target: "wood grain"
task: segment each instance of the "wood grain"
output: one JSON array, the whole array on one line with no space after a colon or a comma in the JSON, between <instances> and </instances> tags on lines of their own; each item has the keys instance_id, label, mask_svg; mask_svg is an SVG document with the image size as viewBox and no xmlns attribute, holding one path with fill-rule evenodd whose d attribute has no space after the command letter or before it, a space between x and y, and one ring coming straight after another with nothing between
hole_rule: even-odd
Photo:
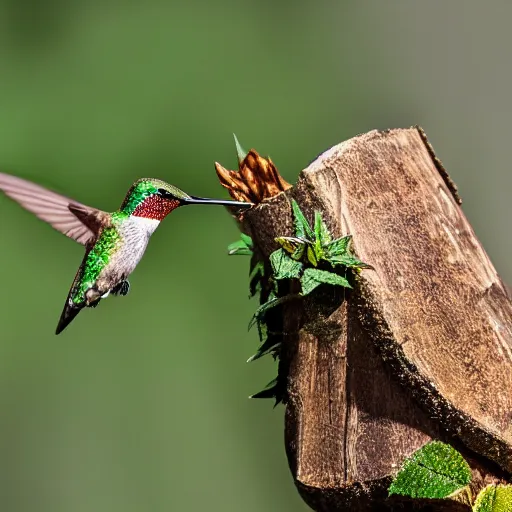
<instances>
[{"instance_id":1,"label":"wood grain","mask_svg":"<svg viewBox=\"0 0 512 512\"><path fill-rule=\"evenodd\" d=\"M426 510L440 510L441 504L422 503L398 504L386 498L386 488L404 458L431 439L449 440L468 457L475 477L474 490L491 481L504 481L512 470L512 306L507 291L463 213L455 187L420 130L414 128L364 134L330 149L303 171L295 187L265 202L247 214L244 223L262 254L266 256L276 248L274 237L293 234L289 198L294 197L311 220L314 210L320 210L335 235L353 234L356 254L376 269L363 271L357 290L347 297L332 289L301 306L291 303L283 308L284 341L280 367L281 378L286 379L287 403L285 432L288 460L298 488L305 500L316 510L393 510L422 507ZM451 510L470 510L468 505L453 502Z\"/></svg>"}]
</instances>

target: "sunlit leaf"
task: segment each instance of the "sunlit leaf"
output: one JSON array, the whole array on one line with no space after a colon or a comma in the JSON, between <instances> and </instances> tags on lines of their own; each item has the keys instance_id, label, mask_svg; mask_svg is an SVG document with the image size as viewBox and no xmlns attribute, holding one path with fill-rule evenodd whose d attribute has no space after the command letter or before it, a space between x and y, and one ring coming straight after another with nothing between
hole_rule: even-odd
<instances>
[{"instance_id":1,"label":"sunlit leaf","mask_svg":"<svg viewBox=\"0 0 512 512\"><path fill-rule=\"evenodd\" d=\"M347 279L331 272L312 268L306 268L301 279L302 291L302 295L306 295L310 293L321 284L326 284L351 288L351 286Z\"/></svg>"},{"instance_id":2,"label":"sunlit leaf","mask_svg":"<svg viewBox=\"0 0 512 512\"><path fill-rule=\"evenodd\" d=\"M471 480L471 471L467 463L460 454L449 445L437 441L433 441L425 445L404 461L402 467L394 479L389 489L389 495L395 494L418 498L444 498L468 485Z\"/></svg>"},{"instance_id":3,"label":"sunlit leaf","mask_svg":"<svg viewBox=\"0 0 512 512\"><path fill-rule=\"evenodd\" d=\"M307 256L308 260L312 265L316 267L318 264L318 258L316 253L314 247L313 247L309 245L307 247Z\"/></svg>"},{"instance_id":4,"label":"sunlit leaf","mask_svg":"<svg viewBox=\"0 0 512 512\"><path fill-rule=\"evenodd\" d=\"M331 243L332 239L331 235L326 225L323 220L321 213L317 211L315 211L314 225L315 231L316 242L321 246L325 246Z\"/></svg>"},{"instance_id":5,"label":"sunlit leaf","mask_svg":"<svg viewBox=\"0 0 512 512\"><path fill-rule=\"evenodd\" d=\"M508 512L512 511L512 485L489 485L480 491L473 506L473 512Z\"/></svg>"},{"instance_id":6,"label":"sunlit leaf","mask_svg":"<svg viewBox=\"0 0 512 512\"><path fill-rule=\"evenodd\" d=\"M311 263L315 266L317 266L319 260L323 259L324 255L324 246L331 241L331 237L329 232L325 224L322 219L321 212L315 211L314 221L315 237L314 243L311 246L311 250L308 249L308 258ZM314 256L312 258L311 252Z\"/></svg>"},{"instance_id":7,"label":"sunlit leaf","mask_svg":"<svg viewBox=\"0 0 512 512\"><path fill-rule=\"evenodd\" d=\"M288 252L294 260L299 261L301 260L303 255L306 248L310 242L304 239L296 237L278 237L274 239L282 246L284 250Z\"/></svg>"},{"instance_id":8,"label":"sunlit leaf","mask_svg":"<svg viewBox=\"0 0 512 512\"><path fill-rule=\"evenodd\" d=\"M278 237L274 239L278 243L290 254L292 258L298 261L302 258L305 249L308 243L307 240L295 237Z\"/></svg>"},{"instance_id":9,"label":"sunlit leaf","mask_svg":"<svg viewBox=\"0 0 512 512\"><path fill-rule=\"evenodd\" d=\"M279 249L270 254L270 261L272 266L274 279L278 280L283 279L291 279L299 277L303 267L302 263L294 260L283 249Z\"/></svg>"},{"instance_id":10,"label":"sunlit leaf","mask_svg":"<svg viewBox=\"0 0 512 512\"><path fill-rule=\"evenodd\" d=\"M314 234L311 228L309 223L300 209L297 202L292 198L291 203L294 216L295 234L298 238L304 238L308 240L314 240Z\"/></svg>"},{"instance_id":11,"label":"sunlit leaf","mask_svg":"<svg viewBox=\"0 0 512 512\"><path fill-rule=\"evenodd\" d=\"M328 261L332 263L330 264L337 265L342 265L353 268L370 268L370 266L364 263L358 259L353 256L349 255L343 255L339 256L328 257Z\"/></svg>"},{"instance_id":12,"label":"sunlit leaf","mask_svg":"<svg viewBox=\"0 0 512 512\"><path fill-rule=\"evenodd\" d=\"M341 256L346 254L352 237L350 234L341 238L335 240L328 244L326 248L326 253L329 258L335 256Z\"/></svg>"}]
</instances>

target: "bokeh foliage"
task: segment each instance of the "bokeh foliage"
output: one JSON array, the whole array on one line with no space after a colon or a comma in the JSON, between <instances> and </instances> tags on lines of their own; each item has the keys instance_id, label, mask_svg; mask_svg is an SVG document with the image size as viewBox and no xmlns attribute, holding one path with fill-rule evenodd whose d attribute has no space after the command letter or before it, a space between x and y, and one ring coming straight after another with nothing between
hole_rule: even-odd
<instances>
[{"instance_id":1,"label":"bokeh foliage","mask_svg":"<svg viewBox=\"0 0 512 512\"><path fill-rule=\"evenodd\" d=\"M105 209L116 209L133 180L147 175L164 179L195 195L225 197L212 168L215 159L234 169L236 160L231 134L235 130L243 146L270 155L287 181L293 182L300 169L333 144L368 129L422 124L461 191L467 213L502 275L512 279L508 225L511 183L508 159L509 67L499 63L508 62L510 6L494 10L473 0L464 3L464 11L440 1L430 3L301 1L146 2L65 0L0 0L0 168L59 190L83 202ZM133 277L130 296L105 300L98 309L84 312L59 338L52 334L83 250L7 200L0 197L1 338L0 343L0 509L16 512L129 512L173 510L271 512L307 510L293 487L283 448L282 409L246 398L275 370L269 359L246 366L244 362L257 346L257 333L245 331L255 305L247 300L247 260L227 257L225 246L239 235L222 207L192 207L174 212L153 238L146 256Z\"/></svg>"}]
</instances>

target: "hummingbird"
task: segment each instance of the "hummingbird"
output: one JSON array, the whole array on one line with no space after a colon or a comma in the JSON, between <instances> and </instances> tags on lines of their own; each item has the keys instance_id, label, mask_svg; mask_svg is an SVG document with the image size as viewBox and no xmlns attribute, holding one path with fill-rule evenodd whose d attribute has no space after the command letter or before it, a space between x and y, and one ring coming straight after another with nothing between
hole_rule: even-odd
<instances>
[{"instance_id":1,"label":"hummingbird","mask_svg":"<svg viewBox=\"0 0 512 512\"><path fill-rule=\"evenodd\" d=\"M111 293L115 295L126 295L130 288L128 278L143 256L151 236L164 218L178 207L188 205L223 205L242 209L252 207L253 203L203 198L189 195L176 187L158 179L142 178L133 183L119 209L110 213L88 206L31 182L5 173L0 173L0 190L12 199L60 232L85 246L85 255L72 283L55 334L61 333L84 307L95 307Z\"/></svg>"}]
</instances>

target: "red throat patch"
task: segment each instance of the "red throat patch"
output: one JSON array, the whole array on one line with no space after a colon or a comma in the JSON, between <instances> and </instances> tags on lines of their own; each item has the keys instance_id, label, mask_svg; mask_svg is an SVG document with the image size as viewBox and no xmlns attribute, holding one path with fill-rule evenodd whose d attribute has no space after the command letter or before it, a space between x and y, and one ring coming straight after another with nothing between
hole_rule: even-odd
<instances>
[{"instance_id":1,"label":"red throat patch","mask_svg":"<svg viewBox=\"0 0 512 512\"><path fill-rule=\"evenodd\" d=\"M172 200L164 198L158 195L152 195L144 200L142 203L138 205L132 215L134 216L157 220L161 221L171 212L179 206L180 206L180 201L174 199Z\"/></svg>"}]
</instances>

